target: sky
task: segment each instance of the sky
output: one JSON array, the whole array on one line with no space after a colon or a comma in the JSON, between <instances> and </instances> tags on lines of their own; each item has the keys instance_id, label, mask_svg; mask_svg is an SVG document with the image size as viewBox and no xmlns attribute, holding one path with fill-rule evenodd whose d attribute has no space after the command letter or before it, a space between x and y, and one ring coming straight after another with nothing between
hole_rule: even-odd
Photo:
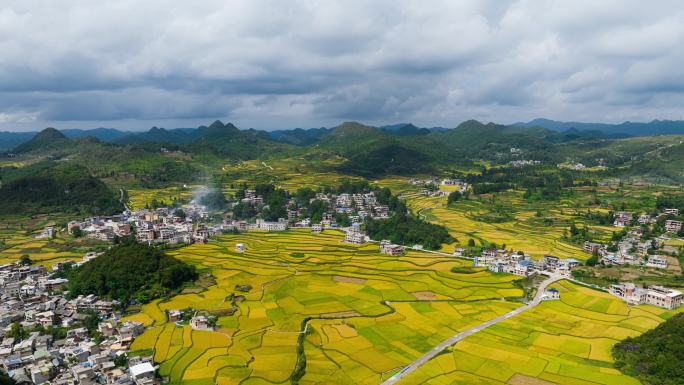
<instances>
[{"instance_id":1,"label":"sky","mask_svg":"<svg viewBox=\"0 0 684 385\"><path fill-rule=\"evenodd\" d=\"M390 0L356 1L290 0L96 1L88 0L3 0L0 4L0 130L33 131L49 126L63 128L110 127L137 131L153 127L195 127L219 119L247 128L267 129L332 126L351 120L375 125L408 122L421 126L453 127L465 119L510 123L544 117L559 120L602 122L647 121L654 119L684 119L684 4L681 0L665 1L599 0L548 1Z\"/></svg>"}]
</instances>

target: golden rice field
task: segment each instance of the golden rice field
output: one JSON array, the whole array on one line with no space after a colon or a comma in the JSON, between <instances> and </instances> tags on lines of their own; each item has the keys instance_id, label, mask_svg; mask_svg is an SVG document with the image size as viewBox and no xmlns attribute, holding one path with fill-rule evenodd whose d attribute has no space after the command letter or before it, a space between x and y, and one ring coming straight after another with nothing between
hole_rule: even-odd
<instances>
[{"instance_id":1,"label":"golden rice field","mask_svg":"<svg viewBox=\"0 0 684 385\"><path fill-rule=\"evenodd\" d=\"M307 187L314 189L328 185L337 185L342 178L353 179L360 179L362 178L342 174L336 169L344 162L344 158L328 156L317 159L307 159L303 157L295 156L281 159L252 160L244 161L234 165L230 164L224 165L221 170L235 186L244 183L251 185L258 183L272 183L278 187L291 191L295 191L300 188Z\"/></svg>"},{"instance_id":2,"label":"golden rice field","mask_svg":"<svg viewBox=\"0 0 684 385\"><path fill-rule=\"evenodd\" d=\"M500 300L523 294L511 283L517 277L506 275L493 275L487 271L476 270L471 274L451 273L450 268L471 263L436 254L412 251L401 257L381 255L377 244L355 245L343 244L341 232L330 230L315 236L302 228L281 233L250 233L220 236L206 244L195 244L170 252L176 257L212 271L217 284L200 293L182 294L165 301L156 301L143 306L143 312L130 317L151 326L147 332L135 340L133 350L153 349L155 359L161 363L160 373L172 383L223 384L279 384L289 380L297 363L297 347L304 320L309 319L303 346L306 359L306 373L299 383L306 384L322 383L376 384L386 373L415 359L443 338L511 310L520 304ZM165 311L190 307L219 315L216 331L192 331L186 326L179 327L166 321ZM228 316L224 312L233 306L230 297L236 285L250 284L253 288L237 306L236 314ZM235 253L236 242L248 245L245 253Z\"/></svg>"},{"instance_id":3,"label":"golden rice field","mask_svg":"<svg viewBox=\"0 0 684 385\"><path fill-rule=\"evenodd\" d=\"M508 249L521 250L537 258L549 253L562 257L573 257L579 260L585 260L591 256L578 246L562 240L563 231L573 223L581 227L585 222L583 218L576 216L576 202L569 201L529 204L523 200L520 192L509 192L499 195L498 199L514 210L514 219L500 223L490 222L477 217L491 210L491 202L485 198L458 201L447 208L447 197L410 196L405 200L412 211L421 215L424 219L443 225L449 229L450 234L464 245L470 238L495 243L499 246L505 244ZM610 227L590 225L589 227L599 238L608 237L614 229ZM544 217L540 218L536 217L537 210L542 210ZM543 218L551 218L551 224L544 224ZM445 245L445 250L450 250L457 245Z\"/></svg>"},{"instance_id":4,"label":"golden rice field","mask_svg":"<svg viewBox=\"0 0 684 385\"><path fill-rule=\"evenodd\" d=\"M86 248L82 248L76 243L60 237L53 239L35 238L41 233L43 226L52 225L54 221L43 219L11 218L4 218L0 223L0 264L12 263L18 261L23 255L27 255L34 261L45 265L49 268L54 264L61 261L81 259L86 252Z\"/></svg>"},{"instance_id":5,"label":"golden rice field","mask_svg":"<svg viewBox=\"0 0 684 385\"><path fill-rule=\"evenodd\" d=\"M561 293L561 299L556 301L546 301L533 309L490 327L459 342L446 354L439 355L400 382L407 385L424 384L467 384L520 385L524 384L543 385L553 384L566 385L639 385L639 381L614 369L611 351L613 345L623 339L641 334L655 327L673 314L660 308L644 305L630 308L622 301L613 296L562 280L554 285Z\"/></svg>"},{"instance_id":6,"label":"golden rice field","mask_svg":"<svg viewBox=\"0 0 684 385\"><path fill-rule=\"evenodd\" d=\"M136 188L128 188L127 191L129 198L129 205L131 209L136 210L144 208L155 199L163 205L170 205L173 200L182 201L186 201L192 199L192 186L185 188L181 186L174 186L170 187L156 189Z\"/></svg>"}]
</instances>

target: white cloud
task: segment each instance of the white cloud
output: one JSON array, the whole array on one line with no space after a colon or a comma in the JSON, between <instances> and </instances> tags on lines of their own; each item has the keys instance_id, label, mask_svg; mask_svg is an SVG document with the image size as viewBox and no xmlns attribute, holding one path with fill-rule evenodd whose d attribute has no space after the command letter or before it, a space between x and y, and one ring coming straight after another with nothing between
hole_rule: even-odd
<instances>
[{"instance_id":1,"label":"white cloud","mask_svg":"<svg viewBox=\"0 0 684 385\"><path fill-rule=\"evenodd\" d=\"M160 121L179 126L215 118L228 119L246 127L324 126L351 119L375 123L411 121L424 125L452 125L469 118L507 122L542 117L607 121L678 118L684 86L681 65L684 53L684 9L678 1L526 1L432 1L398 0L325 2L258 0L172 2L122 0L117 2L12 0L0 4L0 128L35 128L39 125L123 125L140 129Z\"/></svg>"}]
</instances>

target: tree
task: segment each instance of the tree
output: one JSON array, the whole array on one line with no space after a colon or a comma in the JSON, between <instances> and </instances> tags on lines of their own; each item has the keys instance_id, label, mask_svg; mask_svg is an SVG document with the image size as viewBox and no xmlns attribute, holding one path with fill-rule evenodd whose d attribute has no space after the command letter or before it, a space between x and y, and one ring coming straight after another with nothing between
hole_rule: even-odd
<instances>
[{"instance_id":1,"label":"tree","mask_svg":"<svg viewBox=\"0 0 684 385\"><path fill-rule=\"evenodd\" d=\"M598 254L597 253L593 253L593 254L588 260L587 258L586 265L589 266L594 266L598 264L599 260Z\"/></svg>"},{"instance_id":2,"label":"tree","mask_svg":"<svg viewBox=\"0 0 684 385\"><path fill-rule=\"evenodd\" d=\"M684 367L681 363L681 359L684 355L684 318L683 314L677 314L655 328L635 338L630 337L612 347L616 367L627 374L637 376L643 383L665 385L679 385L684 383Z\"/></svg>"},{"instance_id":3,"label":"tree","mask_svg":"<svg viewBox=\"0 0 684 385\"><path fill-rule=\"evenodd\" d=\"M19 263L23 266L28 266L33 264L33 262L29 255L25 255L27 254L21 256L20 261Z\"/></svg>"},{"instance_id":4,"label":"tree","mask_svg":"<svg viewBox=\"0 0 684 385\"><path fill-rule=\"evenodd\" d=\"M455 192L451 192L448 196L447 204L450 205L455 202L461 199L462 198L462 194L458 191L453 191Z\"/></svg>"},{"instance_id":5,"label":"tree","mask_svg":"<svg viewBox=\"0 0 684 385\"><path fill-rule=\"evenodd\" d=\"M100 320L100 318L98 314L94 312L89 312L82 322L83 326L84 327L92 334L93 332L97 330Z\"/></svg>"},{"instance_id":6,"label":"tree","mask_svg":"<svg viewBox=\"0 0 684 385\"><path fill-rule=\"evenodd\" d=\"M207 206L208 209L218 211L225 210L227 206L227 202L223 194L220 190L216 189L209 192L200 199L200 204Z\"/></svg>"},{"instance_id":7,"label":"tree","mask_svg":"<svg viewBox=\"0 0 684 385\"><path fill-rule=\"evenodd\" d=\"M185 219L187 216L185 212L181 209L180 208L175 211L175 215L182 219Z\"/></svg>"},{"instance_id":8,"label":"tree","mask_svg":"<svg viewBox=\"0 0 684 385\"><path fill-rule=\"evenodd\" d=\"M28 335L30 333L25 329L23 327L19 322L14 322L11 326L10 331L6 333L6 336L15 339L15 342L21 341L25 339Z\"/></svg>"},{"instance_id":9,"label":"tree","mask_svg":"<svg viewBox=\"0 0 684 385\"><path fill-rule=\"evenodd\" d=\"M114 358L114 364L118 367L123 368L127 368L129 364L128 356L126 354L122 354Z\"/></svg>"},{"instance_id":10,"label":"tree","mask_svg":"<svg viewBox=\"0 0 684 385\"><path fill-rule=\"evenodd\" d=\"M71 233L75 238L79 238L83 236L83 233L80 227L79 226L75 226L71 228Z\"/></svg>"},{"instance_id":11,"label":"tree","mask_svg":"<svg viewBox=\"0 0 684 385\"><path fill-rule=\"evenodd\" d=\"M11 377L7 375L4 371L0 370L0 385L14 385L16 382Z\"/></svg>"},{"instance_id":12,"label":"tree","mask_svg":"<svg viewBox=\"0 0 684 385\"><path fill-rule=\"evenodd\" d=\"M152 246L136 243L132 237L127 237L122 239L121 243L112 247L101 256L82 265L69 274L69 289L71 295L94 294L119 300L126 305L130 299L137 298L152 299L167 294L180 287L186 282L197 278L197 273L194 267L167 255L162 251ZM140 292L146 292L143 296L138 296Z\"/></svg>"}]
</instances>

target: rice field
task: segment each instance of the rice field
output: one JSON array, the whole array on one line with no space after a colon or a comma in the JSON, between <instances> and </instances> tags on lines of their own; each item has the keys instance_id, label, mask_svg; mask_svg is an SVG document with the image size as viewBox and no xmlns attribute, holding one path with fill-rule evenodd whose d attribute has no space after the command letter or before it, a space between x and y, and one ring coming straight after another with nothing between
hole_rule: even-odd
<instances>
[{"instance_id":1,"label":"rice field","mask_svg":"<svg viewBox=\"0 0 684 385\"><path fill-rule=\"evenodd\" d=\"M562 238L564 230L574 223L580 227L587 222L577 215L577 202L570 200L563 200L559 202L539 202L529 203L523 200L521 192L512 191L497 195L494 201L498 205L503 205L510 209L512 219L499 222L486 220L493 204L491 199L486 198L472 199L459 201L447 207L447 197L410 196L405 200L410 209L427 220L447 227L451 235L463 246L471 238L478 242L496 243L500 248L504 244L507 249L521 250L537 258L541 257L545 254L551 254L566 258L571 257L584 261L591 256L582 250L580 246L566 242ZM587 224L598 240L608 238L614 229L610 227L591 225ZM445 250L449 250L457 245L445 245Z\"/></svg>"},{"instance_id":2,"label":"rice field","mask_svg":"<svg viewBox=\"0 0 684 385\"><path fill-rule=\"evenodd\" d=\"M127 191L129 198L129 205L131 209L136 210L144 208L151 203L153 199L160 203L162 205L170 205L174 200L179 201L189 201L192 197L192 186L185 188L181 186L173 186L169 187L156 189L134 188L128 188Z\"/></svg>"},{"instance_id":3,"label":"rice field","mask_svg":"<svg viewBox=\"0 0 684 385\"><path fill-rule=\"evenodd\" d=\"M302 187L309 187L314 189L328 185L337 185L341 178L354 179L361 179L354 176L342 174L336 169L344 163L343 158L320 154L320 158L313 159L297 156L279 159L268 159L243 161L236 164L226 164L221 168L226 180L235 185L244 183L251 185L258 183L272 183L278 187L293 192Z\"/></svg>"},{"instance_id":4,"label":"rice field","mask_svg":"<svg viewBox=\"0 0 684 385\"><path fill-rule=\"evenodd\" d=\"M54 239L37 238L45 226L55 225L57 221L64 219L45 216L38 216L33 218L22 217L14 218L3 218L0 222L0 264L16 262L24 255L28 255L33 262L44 264L49 268L56 263L69 260L78 260L82 258L90 246L95 246L97 242L84 239L75 240L64 233L58 233Z\"/></svg>"},{"instance_id":5,"label":"rice field","mask_svg":"<svg viewBox=\"0 0 684 385\"><path fill-rule=\"evenodd\" d=\"M402 380L401 384L531 384L588 385L593 384L616 385L639 385L639 381L614 369L611 351L613 345L623 339L641 334L655 327L673 314L663 309L645 305L630 308L622 301L606 293L597 291L565 281L561 281L553 285L561 292L561 300L544 302L531 310L488 328L457 343L447 353L438 356Z\"/></svg>"},{"instance_id":6,"label":"rice field","mask_svg":"<svg viewBox=\"0 0 684 385\"><path fill-rule=\"evenodd\" d=\"M161 363L160 374L168 378L170 383L227 384L239 383L271 384L282 383L290 379L298 360L297 348L301 340L306 358L306 373L299 383L305 384L329 381L353 384L376 384L388 372L415 359L445 337L515 308L520 303L503 301L502 298L519 296L523 293L513 285L514 276L492 274L484 270L475 270L470 274L451 273L450 268L471 263L450 257L414 251L400 257L381 255L377 244L351 245L342 243L342 233L330 230L315 236L303 228L280 233L250 233L220 236L206 244L195 244L171 251L174 256L211 271L217 283L202 292L177 295L169 300L152 302L144 306L142 312L129 317L150 325L149 329L134 342L133 350L153 349L155 360ZM177 326L166 321L165 311L188 308L219 316L215 331L191 331L187 325ZM252 290L247 293L236 292L235 285L251 284ZM245 243L246 253L234 252L236 243ZM245 296L244 300L233 301L232 294ZM307 332L303 341L299 338L304 327ZM235 314L227 315L226 311L234 306Z\"/></svg>"}]
</instances>

